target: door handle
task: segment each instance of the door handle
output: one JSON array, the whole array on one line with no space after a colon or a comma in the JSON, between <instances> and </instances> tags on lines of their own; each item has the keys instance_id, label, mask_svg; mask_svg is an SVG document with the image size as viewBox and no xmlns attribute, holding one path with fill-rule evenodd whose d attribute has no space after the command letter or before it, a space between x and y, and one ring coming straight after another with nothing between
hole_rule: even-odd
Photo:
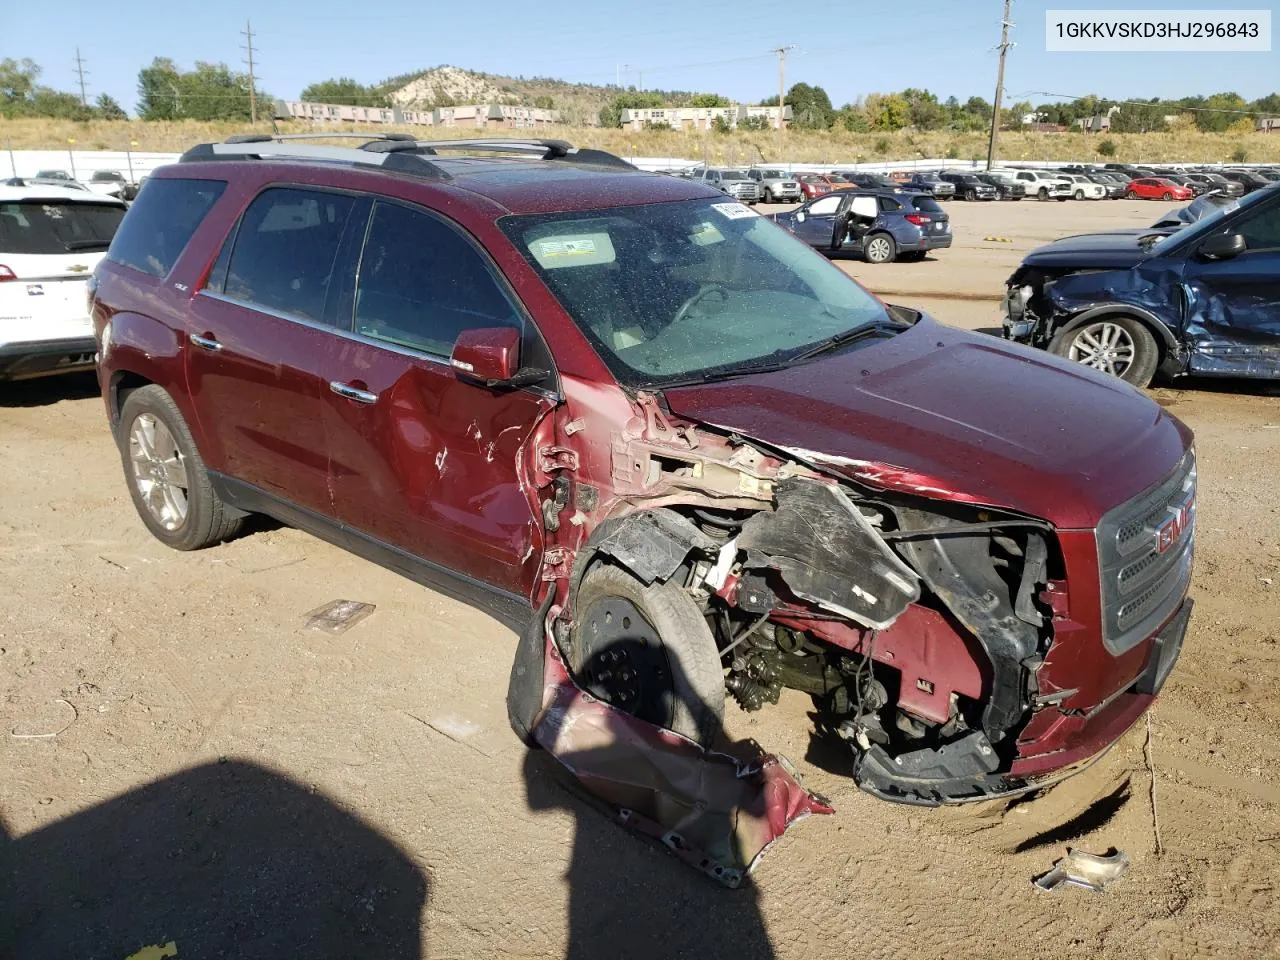
<instances>
[{"instance_id":1,"label":"door handle","mask_svg":"<svg viewBox=\"0 0 1280 960\"><path fill-rule=\"evenodd\" d=\"M203 349L216 352L222 349L222 345L214 338L195 335L190 335L189 340L195 345Z\"/></svg>"},{"instance_id":2,"label":"door handle","mask_svg":"<svg viewBox=\"0 0 1280 960\"><path fill-rule=\"evenodd\" d=\"M374 404L378 398L377 394L353 386L339 381L331 381L329 385L331 391L342 397L366 404Z\"/></svg>"}]
</instances>

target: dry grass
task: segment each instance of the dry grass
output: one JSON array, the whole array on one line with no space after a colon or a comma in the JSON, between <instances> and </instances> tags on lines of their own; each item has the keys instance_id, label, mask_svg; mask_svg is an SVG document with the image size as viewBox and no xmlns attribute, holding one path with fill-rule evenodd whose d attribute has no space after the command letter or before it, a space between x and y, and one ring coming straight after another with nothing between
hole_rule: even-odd
<instances>
[{"instance_id":1,"label":"dry grass","mask_svg":"<svg viewBox=\"0 0 1280 960\"><path fill-rule=\"evenodd\" d=\"M1229 163L1237 150L1244 150L1250 162L1280 162L1280 136L1260 134L1209 134L1181 131L1175 133L1098 135L1002 133L998 153L1005 161L1046 160ZM176 152L196 144L248 131L250 125L238 123L107 121L87 122L19 119L0 121L0 149L64 149L73 138L77 150L125 150ZM542 129L532 135L557 137L624 155L679 157L740 165L762 159L777 163L777 133L736 132L724 134L655 130L641 132L585 127L556 127ZM954 157L964 160L986 158L986 135L979 133L960 134L944 132L879 134L825 133L790 131L786 134L783 161L825 163ZM476 130L377 127L381 130L400 129L435 138L460 138L479 134ZM1106 138L1114 142L1118 151L1113 158L1099 157L1096 146ZM351 128L282 124L281 131L296 132ZM499 131L511 135L530 134L526 131Z\"/></svg>"}]
</instances>

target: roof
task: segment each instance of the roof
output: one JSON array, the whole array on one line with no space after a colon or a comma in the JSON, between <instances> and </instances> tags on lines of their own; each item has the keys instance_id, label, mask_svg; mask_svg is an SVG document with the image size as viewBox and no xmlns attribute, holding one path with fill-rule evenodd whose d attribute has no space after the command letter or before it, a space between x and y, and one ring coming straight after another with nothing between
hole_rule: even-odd
<instances>
[{"instance_id":1,"label":"roof","mask_svg":"<svg viewBox=\"0 0 1280 960\"><path fill-rule=\"evenodd\" d=\"M61 202L72 202L122 205L122 200L80 188L64 187L45 183L16 186L0 181L0 202L39 200L55 200Z\"/></svg>"},{"instance_id":2,"label":"roof","mask_svg":"<svg viewBox=\"0 0 1280 960\"><path fill-rule=\"evenodd\" d=\"M458 199L467 193L482 197L506 213L529 214L572 211L722 196L719 191L689 180L642 172L614 155L550 140L485 139L446 141L417 141L400 133L383 135L354 133L347 136L367 141L357 149L296 142L308 139L334 139L342 134L303 136L248 136L196 147L184 154L179 163L198 163L201 174L230 172L243 164L260 171L269 163L274 175L292 166L313 182L319 170L336 186L356 173L365 181L371 175L393 176L400 185L412 182L426 192L437 191ZM438 150L461 150L479 155L439 155ZM168 176L183 176L182 172L170 167Z\"/></svg>"}]
</instances>

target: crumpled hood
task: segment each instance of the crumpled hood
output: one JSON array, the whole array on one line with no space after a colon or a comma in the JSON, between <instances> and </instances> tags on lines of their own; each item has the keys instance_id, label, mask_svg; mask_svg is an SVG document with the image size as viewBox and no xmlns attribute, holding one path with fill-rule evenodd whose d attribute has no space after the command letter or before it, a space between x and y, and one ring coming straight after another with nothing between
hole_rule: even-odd
<instances>
[{"instance_id":1,"label":"crumpled hood","mask_svg":"<svg viewBox=\"0 0 1280 960\"><path fill-rule=\"evenodd\" d=\"M671 412L781 449L815 466L875 486L946 499L1007 508L1046 519L1062 528L1093 528L1104 513L1164 478L1175 468L1192 439L1190 431L1143 394L1120 381L1044 353L990 337L952 329L925 317L908 331L886 340L868 342L820 360L779 371L664 391Z\"/></svg>"},{"instance_id":2,"label":"crumpled hood","mask_svg":"<svg viewBox=\"0 0 1280 960\"><path fill-rule=\"evenodd\" d=\"M1151 255L1136 242L1140 236L1163 231L1149 228L1138 232L1120 231L1077 235L1063 238L1032 250L1023 261L1022 266L1050 267L1128 269Z\"/></svg>"}]
</instances>

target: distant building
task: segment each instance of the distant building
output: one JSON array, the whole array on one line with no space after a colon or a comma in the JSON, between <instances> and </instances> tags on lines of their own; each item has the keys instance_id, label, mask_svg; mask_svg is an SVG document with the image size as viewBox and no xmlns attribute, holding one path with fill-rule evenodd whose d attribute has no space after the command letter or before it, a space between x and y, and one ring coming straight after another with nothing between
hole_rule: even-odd
<instances>
[{"instance_id":1,"label":"distant building","mask_svg":"<svg viewBox=\"0 0 1280 960\"><path fill-rule=\"evenodd\" d=\"M1256 122L1256 132L1265 133L1280 133L1280 117L1259 117Z\"/></svg>"},{"instance_id":2,"label":"distant building","mask_svg":"<svg viewBox=\"0 0 1280 960\"><path fill-rule=\"evenodd\" d=\"M770 129L778 129L780 123L785 126L792 118L792 108L788 105L780 109L776 106L758 106L735 105L726 107L679 107L629 108L621 111L621 126L625 129L642 130L649 126L665 124L675 130L710 130L718 117L734 129L743 120L749 117L762 117Z\"/></svg>"},{"instance_id":3,"label":"distant building","mask_svg":"<svg viewBox=\"0 0 1280 960\"><path fill-rule=\"evenodd\" d=\"M1085 132L1104 132L1110 129L1112 116L1121 110L1118 105L1112 107L1104 114L1100 114L1075 120L1075 125Z\"/></svg>"},{"instance_id":4,"label":"distant building","mask_svg":"<svg viewBox=\"0 0 1280 960\"><path fill-rule=\"evenodd\" d=\"M315 123L349 123L454 127L485 129L540 127L560 123L558 111L528 107L494 104L466 105L419 110L396 106L385 108L276 100L275 118L311 121Z\"/></svg>"}]
</instances>

